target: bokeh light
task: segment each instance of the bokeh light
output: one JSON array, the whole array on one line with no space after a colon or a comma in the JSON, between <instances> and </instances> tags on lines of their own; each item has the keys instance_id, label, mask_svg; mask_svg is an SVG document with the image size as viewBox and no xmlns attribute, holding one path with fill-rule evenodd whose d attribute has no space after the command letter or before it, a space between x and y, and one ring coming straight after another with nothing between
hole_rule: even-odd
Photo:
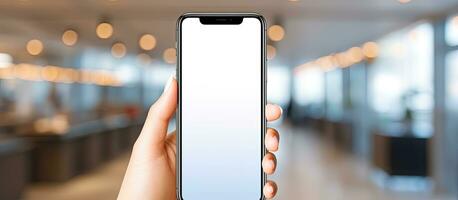
<instances>
[{"instance_id":1,"label":"bokeh light","mask_svg":"<svg viewBox=\"0 0 458 200\"><path fill-rule=\"evenodd\" d=\"M155 48L156 44L156 39L153 35L149 34L144 34L146 35L142 35L139 41L139 45L141 49L146 50L151 50Z\"/></svg>"},{"instance_id":2,"label":"bokeh light","mask_svg":"<svg viewBox=\"0 0 458 200\"><path fill-rule=\"evenodd\" d=\"M98 24L96 28L96 33L98 37L102 39L106 39L110 38L113 34L114 30L113 31L113 27L110 23L104 22L99 24Z\"/></svg>"},{"instance_id":3,"label":"bokeh light","mask_svg":"<svg viewBox=\"0 0 458 200\"><path fill-rule=\"evenodd\" d=\"M351 47L347 52L347 56L350 62L355 63L357 63L363 60L364 57L362 49L359 47Z\"/></svg>"},{"instance_id":4,"label":"bokeh light","mask_svg":"<svg viewBox=\"0 0 458 200\"><path fill-rule=\"evenodd\" d=\"M267 45L267 59L270 60L274 59L276 55L276 49L275 47L271 45Z\"/></svg>"},{"instance_id":5,"label":"bokeh light","mask_svg":"<svg viewBox=\"0 0 458 200\"><path fill-rule=\"evenodd\" d=\"M41 54L44 48L43 43L39 40L35 39L31 39L33 40L28 41L26 47L27 52L31 55L35 56Z\"/></svg>"},{"instance_id":6,"label":"bokeh light","mask_svg":"<svg viewBox=\"0 0 458 200\"><path fill-rule=\"evenodd\" d=\"M163 58L165 62L169 64L173 64L176 63L176 49L174 48L169 48L165 50L163 54Z\"/></svg>"},{"instance_id":7,"label":"bokeh light","mask_svg":"<svg viewBox=\"0 0 458 200\"><path fill-rule=\"evenodd\" d=\"M377 44L378 43L372 42L368 42L364 44L362 48L364 56L366 56L368 58L373 58L377 57L379 52L379 48Z\"/></svg>"},{"instance_id":8,"label":"bokeh light","mask_svg":"<svg viewBox=\"0 0 458 200\"><path fill-rule=\"evenodd\" d=\"M285 31L283 27L279 25L274 25L270 27L269 26L268 33L268 37L273 41L280 41L284 38L285 34Z\"/></svg>"},{"instance_id":9,"label":"bokeh light","mask_svg":"<svg viewBox=\"0 0 458 200\"><path fill-rule=\"evenodd\" d=\"M75 45L78 40L78 33L75 31L71 29L69 29L64 32L62 36L62 41L65 45L70 46L71 46Z\"/></svg>"},{"instance_id":10,"label":"bokeh light","mask_svg":"<svg viewBox=\"0 0 458 200\"><path fill-rule=\"evenodd\" d=\"M127 49L124 43L120 42L116 42L115 45L114 43L111 49L111 52L113 56L113 57L117 58L121 58L125 56L127 51Z\"/></svg>"},{"instance_id":11,"label":"bokeh light","mask_svg":"<svg viewBox=\"0 0 458 200\"><path fill-rule=\"evenodd\" d=\"M411 2L411 0L398 0L398 2L402 4L406 4Z\"/></svg>"}]
</instances>

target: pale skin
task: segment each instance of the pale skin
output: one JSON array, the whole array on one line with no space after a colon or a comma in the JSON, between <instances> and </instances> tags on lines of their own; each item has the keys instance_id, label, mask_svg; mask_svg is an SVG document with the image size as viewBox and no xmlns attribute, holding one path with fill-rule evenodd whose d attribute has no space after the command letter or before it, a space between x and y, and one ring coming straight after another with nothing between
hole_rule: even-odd
<instances>
[{"instance_id":1,"label":"pale skin","mask_svg":"<svg viewBox=\"0 0 458 200\"><path fill-rule=\"evenodd\" d=\"M177 102L177 82L173 75L169 80L165 89L161 96L151 107L144 125L139 137L135 143L125 176L118 196L118 200L134 200L138 199L161 200L176 200L176 175L175 171L176 155L176 135L174 130L172 133L167 134L168 123L172 118L176 110ZM265 173L270 175L274 173L276 168L276 156L272 153L278 151L279 141L279 133L274 129L268 128L266 133L265 142L265 146L268 151L262 161L262 166ZM273 121L279 119L282 112L280 106L269 104L266 107L266 120ZM269 180L263 187L264 196L268 199L273 198L276 194L277 190L277 186L275 182Z\"/></svg>"}]
</instances>

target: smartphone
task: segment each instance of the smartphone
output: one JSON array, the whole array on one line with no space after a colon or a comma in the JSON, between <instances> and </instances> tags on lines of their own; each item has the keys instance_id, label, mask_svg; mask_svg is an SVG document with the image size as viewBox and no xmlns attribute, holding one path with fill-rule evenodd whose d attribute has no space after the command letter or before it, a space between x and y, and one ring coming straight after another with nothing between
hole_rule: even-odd
<instances>
[{"instance_id":1,"label":"smartphone","mask_svg":"<svg viewBox=\"0 0 458 200\"><path fill-rule=\"evenodd\" d=\"M266 96L266 80L265 21L263 17L257 14L245 13L192 13L182 15L177 22L177 54L178 58L177 77L179 86L177 124L177 199L192 200L247 200L264 199L262 189L267 177L263 172L261 162L266 152L264 145L264 137L266 126L265 114Z\"/></svg>"}]
</instances>

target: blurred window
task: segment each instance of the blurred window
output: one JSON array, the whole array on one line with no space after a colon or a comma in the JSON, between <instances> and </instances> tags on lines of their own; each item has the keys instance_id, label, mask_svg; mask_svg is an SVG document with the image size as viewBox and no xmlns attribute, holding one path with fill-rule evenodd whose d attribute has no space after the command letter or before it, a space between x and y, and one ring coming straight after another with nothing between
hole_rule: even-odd
<instances>
[{"instance_id":1,"label":"blurred window","mask_svg":"<svg viewBox=\"0 0 458 200\"><path fill-rule=\"evenodd\" d=\"M370 68L369 79L369 102L372 108L379 114L390 120L399 120L405 116L407 109L413 111L420 120L430 121L433 102L433 28L430 23L421 23L413 27L402 30L389 35L378 42L380 47L380 54Z\"/></svg>"},{"instance_id":2,"label":"blurred window","mask_svg":"<svg viewBox=\"0 0 458 200\"><path fill-rule=\"evenodd\" d=\"M267 98L268 102L270 102L278 104L283 107L286 107L288 103L289 103L291 98L290 83L290 78L289 69L285 66L272 66L268 68L268 73L267 94Z\"/></svg>"},{"instance_id":3,"label":"blurred window","mask_svg":"<svg viewBox=\"0 0 458 200\"><path fill-rule=\"evenodd\" d=\"M323 71L316 67L311 67L299 71L295 73L294 86L294 94L293 99L295 103L302 106L319 105L323 104L324 100L324 90L325 92L324 83L324 75Z\"/></svg>"},{"instance_id":4,"label":"blurred window","mask_svg":"<svg viewBox=\"0 0 458 200\"><path fill-rule=\"evenodd\" d=\"M78 87L81 87L81 93L82 95L78 97L80 102L80 107L75 109L76 110L83 111L87 111L92 109L96 107L98 103L101 99L101 88L97 86L93 85L85 84L83 84Z\"/></svg>"},{"instance_id":5,"label":"blurred window","mask_svg":"<svg viewBox=\"0 0 458 200\"><path fill-rule=\"evenodd\" d=\"M446 81L447 93L447 107L449 110L458 111L458 50L451 52L447 55L446 62L447 66L446 67L447 72L446 73L447 78L446 76L447 83Z\"/></svg>"},{"instance_id":6,"label":"blurred window","mask_svg":"<svg viewBox=\"0 0 458 200\"><path fill-rule=\"evenodd\" d=\"M364 64L357 64L349 68L350 72L350 100L349 104L350 108L354 107L355 108L361 108L365 106L366 100L366 90L367 92L366 85L366 69Z\"/></svg>"},{"instance_id":7,"label":"blurred window","mask_svg":"<svg viewBox=\"0 0 458 200\"><path fill-rule=\"evenodd\" d=\"M145 107L148 107L153 104L156 100L161 95L166 83L171 75L175 69L175 68L168 65L160 65L153 67L149 68L145 68L145 70L143 74L143 84L144 92L143 97L144 97L143 101Z\"/></svg>"},{"instance_id":8,"label":"blurred window","mask_svg":"<svg viewBox=\"0 0 458 200\"><path fill-rule=\"evenodd\" d=\"M128 104L137 104L142 101L140 88L138 87L141 83L141 69L137 65L137 60L135 56L129 55L122 58L115 58L108 52L93 48L87 48L81 53L79 63L81 69L96 70L104 70L111 71L122 82L123 87L108 88L92 85L84 85L80 86L83 95L80 106L85 110L89 110L94 108L97 106L106 106Z\"/></svg>"},{"instance_id":9,"label":"blurred window","mask_svg":"<svg viewBox=\"0 0 458 200\"><path fill-rule=\"evenodd\" d=\"M325 84L326 90L325 88L326 94L326 116L328 119L335 120L339 120L342 118L343 114L343 72L341 69L337 69L326 73Z\"/></svg>"},{"instance_id":10,"label":"blurred window","mask_svg":"<svg viewBox=\"0 0 458 200\"><path fill-rule=\"evenodd\" d=\"M446 21L446 25L445 36L447 44L451 46L457 46L458 44L458 15L457 15L449 17Z\"/></svg>"}]
</instances>

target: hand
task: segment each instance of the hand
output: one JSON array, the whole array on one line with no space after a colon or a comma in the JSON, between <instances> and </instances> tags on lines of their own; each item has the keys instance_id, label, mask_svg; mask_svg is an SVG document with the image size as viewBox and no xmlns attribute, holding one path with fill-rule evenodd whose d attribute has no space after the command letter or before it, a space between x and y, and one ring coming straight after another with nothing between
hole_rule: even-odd
<instances>
[{"instance_id":1,"label":"hand","mask_svg":"<svg viewBox=\"0 0 458 200\"><path fill-rule=\"evenodd\" d=\"M175 112L177 104L177 83L173 75L169 80L165 89L162 95L150 109L146 120L140 135L135 143L126 173L118 196L118 200L135 200L139 199L164 200L176 200L176 176L175 172L176 152L176 136L175 131L167 135L167 130L169 121L173 116ZM276 168L276 156L270 152L278 151L279 141L279 133L274 129L268 127L265 139L265 144L268 152L263 159L262 164L264 172L268 174L273 174ZM268 121L273 121L277 119L281 116L281 107L269 104L266 108L266 117ZM277 187L274 181L268 181L264 187L263 192L265 197L269 199L274 197L277 191Z\"/></svg>"}]
</instances>

